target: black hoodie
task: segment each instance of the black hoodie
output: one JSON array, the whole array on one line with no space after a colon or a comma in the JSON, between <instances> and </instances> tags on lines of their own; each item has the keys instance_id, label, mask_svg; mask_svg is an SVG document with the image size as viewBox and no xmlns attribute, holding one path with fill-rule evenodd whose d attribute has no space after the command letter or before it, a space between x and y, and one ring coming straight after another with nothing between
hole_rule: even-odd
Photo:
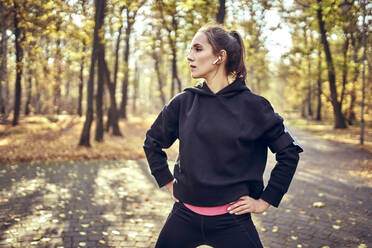
<instances>
[{"instance_id":1,"label":"black hoodie","mask_svg":"<svg viewBox=\"0 0 372 248\"><path fill-rule=\"evenodd\" d=\"M261 198L277 208L283 196L287 191L297 166L299 158L298 153L303 151L284 127L282 118L276 114L268 101L264 98L253 93L247 88L243 79L238 79L215 94L210 90L205 82L193 87L187 88L181 93L175 96L163 109L147 133L144 148L152 173L160 188L175 178L174 188L174 196L182 202L197 206L216 206L225 204L235 201L243 195L248 195L256 199ZM161 149L170 147L178 137L179 141L179 155L174 170L174 178L168 167L167 154ZM277 163L272 172L267 186L264 191L263 176L267 160L267 147L276 155Z\"/></svg>"}]
</instances>

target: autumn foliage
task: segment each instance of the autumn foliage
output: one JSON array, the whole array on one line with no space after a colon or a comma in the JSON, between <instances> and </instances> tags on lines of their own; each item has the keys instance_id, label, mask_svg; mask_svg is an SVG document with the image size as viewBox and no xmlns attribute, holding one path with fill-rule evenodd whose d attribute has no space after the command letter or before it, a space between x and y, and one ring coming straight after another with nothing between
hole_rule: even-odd
<instances>
[{"instance_id":1,"label":"autumn foliage","mask_svg":"<svg viewBox=\"0 0 372 248\"><path fill-rule=\"evenodd\" d=\"M0 163L39 161L59 161L101 159L140 159L145 157L142 146L146 131L155 117L150 115L144 118L134 117L129 117L127 121L122 121L119 125L125 136L121 137L109 136L102 142L93 142L92 147L89 148L77 146L77 138L80 134L84 119L77 116L61 115L52 115L48 116L33 116L22 118L19 126L13 127L10 125L0 125Z\"/></svg>"}]
</instances>

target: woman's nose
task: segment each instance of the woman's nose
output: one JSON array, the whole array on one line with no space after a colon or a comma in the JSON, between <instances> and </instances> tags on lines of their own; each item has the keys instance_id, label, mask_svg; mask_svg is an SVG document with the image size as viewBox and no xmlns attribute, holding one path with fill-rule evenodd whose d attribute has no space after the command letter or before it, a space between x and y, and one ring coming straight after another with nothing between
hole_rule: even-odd
<instances>
[{"instance_id":1,"label":"woman's nose","mask_svg":"<svg viewBox=\"0 0 372 248\"><path fill-rule=\"evenodd\" d=\"M193 57L192 59L191 54L189 54L187 55L187 59L189 62L193 61Z\"/></svg>"}]
</instances>

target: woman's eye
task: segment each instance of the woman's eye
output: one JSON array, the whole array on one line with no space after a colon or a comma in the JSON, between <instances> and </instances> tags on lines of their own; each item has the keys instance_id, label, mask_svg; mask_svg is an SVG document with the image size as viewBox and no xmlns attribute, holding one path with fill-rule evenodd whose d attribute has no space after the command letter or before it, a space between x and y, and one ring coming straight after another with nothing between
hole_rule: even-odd
<instances>
[{"instance_id":1,"label":"woman's eye","mask_svg":"<svg viewBox=\"0 0 372 248\"><path fill-rule=\"evenodd\" d=\"M201 51L203 49L199 48L196 48L196 51Z\"/></svg>"}]
</instances>

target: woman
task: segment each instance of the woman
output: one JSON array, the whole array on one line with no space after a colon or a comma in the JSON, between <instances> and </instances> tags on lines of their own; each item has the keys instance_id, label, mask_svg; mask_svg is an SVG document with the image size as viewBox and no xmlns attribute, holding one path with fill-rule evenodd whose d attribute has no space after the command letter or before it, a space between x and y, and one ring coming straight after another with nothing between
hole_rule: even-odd
<instances>
[{"instance_id":1,"label":"woman","mask_svg":"<svg viewBox=\"0 0 372 248\"><path fill-rule=\"evenodd\" d=\"M251 92L245 85L246 71L244 60L244 47L242 39L236 31L227 32L223 27L211 26L200 29L193 38L188 57L192 78L203 78L204 82L194 87L187 88L181 93L175 96L163 109L147 133L144 148L152 174L160 187L166 186L175 203L157 240L156 247L169 248L195 247L204 244L219 248L262 247L260 239L251 218L251 213L262 213L268 209L270 205L277 207L288 188L296 169L299 159L298 153L303 151L283 126L283 119L273 111L271 105L266 99ZM180 142L179 153L174 170L174 175L170 172L167 162L167 156L162 149L170 147L177 138ZM277 163L265 189L262 178L267 159L267 146L276 156Z\"/></svg>"}]
</instances>

